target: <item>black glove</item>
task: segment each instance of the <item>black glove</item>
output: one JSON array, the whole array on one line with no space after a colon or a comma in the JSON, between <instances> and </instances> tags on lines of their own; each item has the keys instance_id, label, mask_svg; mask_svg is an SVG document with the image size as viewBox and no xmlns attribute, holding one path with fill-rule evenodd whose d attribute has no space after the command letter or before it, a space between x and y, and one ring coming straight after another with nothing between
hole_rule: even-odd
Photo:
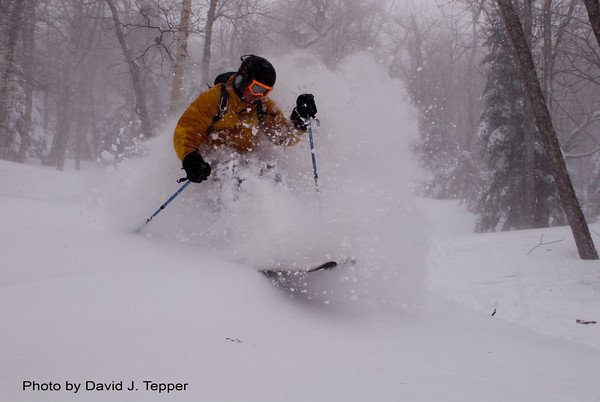
<instances>
[{"instance_id":1,"label":"black glove","mask_svg":"<svg viewBox=\"0 0 600 402\"><path fill-rule=\"evenodd\" d=\"M311 117L309 118L314 118L317 112L317 108L314 100L314 96L311 94L302 94L298 96L296 103L296 109L299 115L304 118Z\"/></svg>"},{"instance_id":2,"label":"black glove","mask_svg":"<svg viewBox=\"0 0 600 402\"><path fill-rule=\"evenodd\" d=\"M183 168L186 172L188 180L192 182L199 183L207 179L211 173L211 166L203 160L202 156L196 151L194 151L189 153L184 157L183 162Z\"/></svg>"},{"instance_id":3,"label":"black glove","mask_svg":"<svg viewBox=\"0 0 600 402\"><path fill-rule=\"evenodd\" d=\"M298 96L296 103L297 106L293 110L290 118L296 128L299 129L305 130L309 123L309 118L314 118L317 112L316 105L314 101L314 96L311 94L302 94Z\"/></svg>"}]
</instances>

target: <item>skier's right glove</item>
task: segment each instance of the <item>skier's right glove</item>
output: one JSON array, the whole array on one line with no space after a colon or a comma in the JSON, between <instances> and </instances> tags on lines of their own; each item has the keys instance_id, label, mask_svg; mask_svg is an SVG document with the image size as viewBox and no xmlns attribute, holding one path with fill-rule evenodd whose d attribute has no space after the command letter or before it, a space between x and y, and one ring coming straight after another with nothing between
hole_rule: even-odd
<instances>
[{"instance_id":1,"label":"skier's right glove","mask_svg":"<svg viewBox=\"0 0 600 402\"><path fill-rule=\"evenodd\" d=\"M187 179L192 182L197 183L204 181L208 178L211 173L211 166L203 160L202 156L196 151L194 151L189 153L184 157L183 162L183 168L187 175Z\"/></svg>"}]
</instances>

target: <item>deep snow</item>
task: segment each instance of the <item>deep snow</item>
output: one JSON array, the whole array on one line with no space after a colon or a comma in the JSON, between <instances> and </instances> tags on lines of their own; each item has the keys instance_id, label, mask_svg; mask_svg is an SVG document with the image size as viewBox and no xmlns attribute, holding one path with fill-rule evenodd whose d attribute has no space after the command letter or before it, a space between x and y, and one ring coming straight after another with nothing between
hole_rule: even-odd
<instances>
[{"instance_id":1,"label":"deep snow","mask_svg":"<svg viewBox=\"0 0 600 402\"><path fill-rule=\"evenodd\" d=\"M472 218L451 203L412 198L411 185L416 176L407 152L415 129L400 89L390 80L369 81L374 87L352 87L370 74L384 74L365 56L357 56L334 75L308 59L288 58L277 63L281 83L274 95L282 105L290 104L298 92L314 91L323 119L317 139L323 194L314 196L307 145L270 152L278 156L288 180L280 185L256 176L251 167L244 172L247 184L238 195L224 201L224 210L204 209L214 189L204 184L192 186L138 236L131 231L177 188L178 164L171 150L169 129L150 145L149 156L108 168L91 168L82 173L59 173L47 168L0 161L0 245L0 313L4 323L0 338L0 401L130 401L167 400L190 401L468 401L600 401L599 325L578 325L574 319L595 319L600 304L598 263L578 261L566 227L543 231L545 239L566 238L563 242L527 253L539 241L540 230L484 235L471 234ZM352 253L360 262L352 268L316 274L293 291L275 287L255 269L281 259L309 261ZM140 391L64 391L64 382L135 381ZM189 383L187 390L165 395L143 389L143 380ZM23 380L63 383L62 391L21 391ZM381 105L397 105L392 113Z\"/></svg>"},{"instance_id":2,"label":"deep snow","mask_svg":"<svg viewBox=\"0 0 600 402\"><path fill-rule=\"evenodd\" d=\"M532 329L538 332L579 342L600 350L600 325L581 325L577 321L600 321L600 263L596 261L584 261L579 259L576 247L569 227L561 227L486 234L475 234L460 230L455 226L450 231L440 227L431 238L432 246L428 256L429 281L428 288L434 292L468 307L490 314L496 311L495 316ZM459 216L455 202L432 202L423 200L430 210L446 211L447 216ZM600 244L600 225L592 223L591 228L596 244ZM469 222L469 215L463 214L464 223Z\"/></svg>"},{"instance_id":3,"label":"deep snow","mask_svg":"<svg viewBox=\"0 0 600 402\"><path fill-rule=\"evenodd\" d=\"M234 401L318 400L437 401L595 401L600 395L597 373L600 368L599 352L578 343L545 336L502 320L503 308L495 318L466 309L428 293L416 309L375 308L358 310L347 308L347 302L329 303L295 297L272 286L263 276L245 267L196 249L103 228L77 213L77 205L50 193L67 182L78 183L78 177L29 166L1 162L0 175L4 185L0 201L3 226L0 240L3 245L0 308L4 323L0 339L0 393L3 401L131 400ZM22 380L69 382L100 381L137 381L141 391L34 392L21 390ZM188 382L188 390L167 396L142 389L142 380ZM461 267L439 260L438 282L460 283ZM478 265L482 255L469 248L460 261ZM346 274L333 271L326 274L330 284L338 281ZM510 289L504 289L506 298L518 296ZM466 249L473 239L466 238L461 248ZM476 266L489 273L490 264ZM493 245L504 245L493 238Z\"/></svg>"}]
</instances>

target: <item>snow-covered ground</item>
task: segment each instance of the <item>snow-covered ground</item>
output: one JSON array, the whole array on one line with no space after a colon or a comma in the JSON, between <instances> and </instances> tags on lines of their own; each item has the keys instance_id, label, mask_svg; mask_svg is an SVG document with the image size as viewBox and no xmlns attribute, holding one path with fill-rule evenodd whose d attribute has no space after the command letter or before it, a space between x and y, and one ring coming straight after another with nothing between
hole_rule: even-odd
<instances>
[{"instance_id":1,"label":"snow-covered ground","mask_svg":"<svg viewBox=\"0 0 600 402\"><path fill-rule=\"evenodd\" d=\"M570 228L563 227L485 234L474 234L464 230L473 219L467 214L458 211L455 202L434 202L423 200L430 211L444 211L445 216L463 217L465 225L462 229L455 221L445 225L443 218L437 217L440 226L432 237L432 247L428 257L429 276L428 287L432 292L484 313L492 314L495 310L495 316L545 334L582 343L600 351L600 324L581 324L576 321L600 321L600 263L596 261L583 261L579 259ZM591 228L596 244L600 247L600 226L592 223Z\"/></svg>"},{"instance_id":2,"label":"snow-covered ground","mask_svg":"<svg viewBox=\"0 0 600 402\"><path fill-rule=\"evenodd\" d=\"M351 300L340 299L328 304L324 298L310 299L276 288L257 272L201 250L102 228L79 211L77 204L65 200L66 183L76 188L82 177L41 168L0 162L0 178L4 184L0 197L2 260L0 299L0 313L2 317L0 385L1 401L56 401L161 400L167 396L145 388L144 381L189 383L185 391L172 391L168 400L239 401L317 400L438 401L596 401L600 396L600 352L573 340L598 346L598 326L576 325L575 318L594 319L599 304L597 264L578 262L567 239L562 253L540 249L538 255L527 255L527 234L535 246L536 231L483 235L439 235L429 256L431 290L484 311L470 310L427 292L418 307L399 309L384 307L353 309ZM124 381L125 389L133 380L140 391L65 391L65 382L84 383L88 380L98 382ZM22 391L22 381L62 383L62 391ZM319 274L333 287L348 275L342 271ZM449 209L447 205L421 200L428 210ZM546 235L565 233L563 229L555 229ZM492 308L499 310L493 318L489 313ZM526 327L557 336L547 336Z\"/></svg>"},{"instance_id":3,"label":"snow-covered ground","mask_svg":"<svg viewBox=\"0 0 600 402\"><path fill-rule=\"evenodd\" d=\"M313 85L324 92L299 86L314 74L315 65L287 59L279 63L292 73L278 90L281 104L288 104L299 91L315 91L320 110L329 110L316 138L322 179L321 197L314 196L306 144L285 151L273 150L288 178L280 185L246 170L240 192L225 187L221 193L207 183L191 186L138 236L132 231L176 189L179 166L169 146L169 133L150 144L149 156L109 168L91 167L82 173L60 173L48 168L0 161L0 317L0 401L366 401L600 401L600 325L578 325L575 320L599 320L600 264L578 260L567 228L477 235L471 233L473 217L457 208L456 203L412 198L409 191L415 176L408 150L414 130L409 107L401 105L402 93L391 81L379 80L354 99L355 83L377 67L361 55L335 74L321 70ZM328 256L352 256L358 259L357 265L319 273L285 288L275 286L255 269L276 261L310 263ZM24 381L59 384L60 391L22 389ZM122 385L124 390L86 390L88 382ZM145 382L182 384L168 394ZM380 113L381 102L401 107L390 116ZM543 233L543 241L565 240L531 251ZM66 389L66 382L83 384L77 393Z\"/></svg>"}]
</instances>

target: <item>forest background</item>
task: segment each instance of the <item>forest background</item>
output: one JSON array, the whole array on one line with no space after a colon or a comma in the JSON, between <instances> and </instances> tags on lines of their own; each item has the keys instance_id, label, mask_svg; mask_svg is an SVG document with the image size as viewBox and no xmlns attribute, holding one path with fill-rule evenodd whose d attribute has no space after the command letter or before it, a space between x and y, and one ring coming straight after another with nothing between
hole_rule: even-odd
<instances>
[{"instance_id":1,"label":"forest background","mask_svg":"<svg viewBox=\"0 0 600 402\"><path fill-rule=\"evenodd\" d=\"M357 52L370 52L392 77L401 80L418 114L420 139L413 147L429 176L418 189L421 195L439 199L460 199L478 218L474 228L478 232L545 227L566 224L549 165L519 74L517 61L495 0L408 1L324 0L26 0L0 0L0 42L4 51L0 74L0 158L12 161L38 163L62 170L71 165L81 170L86 162L112 164L145 155L145 141L157 135L164 120L176 117L221 72L237 69L240 55L251 53L269 56L308 51L334 72L343 59ZM583 0L514 0L532 52L544 94L576 192L588 221L600 216L600 50ZM367 86L378 77L367 77L355 87ZM395 105L381 105L383 114Z\"/></svg>"}]
</instances>

